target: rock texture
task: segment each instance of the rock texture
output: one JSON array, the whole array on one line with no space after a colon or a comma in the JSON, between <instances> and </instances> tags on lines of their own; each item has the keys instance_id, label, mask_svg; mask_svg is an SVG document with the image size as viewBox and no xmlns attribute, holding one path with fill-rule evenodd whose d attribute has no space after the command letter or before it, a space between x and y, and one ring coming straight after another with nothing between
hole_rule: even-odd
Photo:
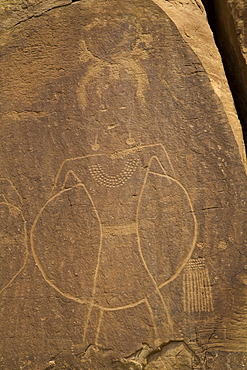
<instances>
[{"instance_id":1,"label":"rock texture","mask_svg":"<svg viewBox=\"0 0 247 370\"><path fill-rule=\"evenodd\" d=\"M246 167L246 150L243 140L243 127L245 129L245 115L240 113L242 128L239 122L239 118L236 111L232 94L229 88L229 83L226 77L222 61L222 53L224 58L225 63L230 65L228 69L232 71L239 63L237 60L243 58L231 52L232 39L235 39L235 49L240 50L240 38L237 42L237 37L239 33L236 28L225 25L231 16L230 10L227 17L225 11L221 8L216 13L216 5L217 1L209 0L200 1L176 0L167 1L163 0L154 0L155 3L161 7L172 20L179 30L182 37L190 46L200 60L209 78L213 88L221 101L239 147L240 154ZM243 63L236 73L236 77L232 75L232 72L228 74L231 82L239 88L243 84L242 79L246 80L247 72ZM246 92L242 92L240 96L236 90L235 101L239 96L245 101ZM219 52L214 40L215 36L217 44L220 48L221 54ZM242 26L242 34L244 31L243 22L238 21ZM222 7L225 7L225 2L222 2ZM204 10L203 4L205 5L207 12ZM218 19L217 14L219 14L220 20ZM208 24L208 17L210 21ZM210 26L214 32L211 31Z\"/></svg>"},{"instance_id":2,"label":"rock texture","mask_svg":"<svg viewBox=\"0 0 247 370\"><path fill-rule=\"evenodd\" d=\"M1 346L0 369L48 370L75 369L81 370L124 369L168 370L181 369L214 370L246 368L247 354L246 270L246 176L242 140L239 126L226 82L201 3L192 2L163 4L149 0L23 1L1 2L3 23L1 43L1 68L3 72L1 91L1 138L2 146L0 191L1 225ZM206 59L202 48L198 46L200 40L211 47ZM187 20L186 27L180 10L185 8ZM195 27L205 24L205 34ZM211 61L216 59L218 72ZM200 23L195 17L200 11Z\"/></svg>"},{"instance_id":3,"label":"rock texture","mask_svg":"<svg viewBox=\"0 0 247 370\"><path fill-rule=\"evenodd\" d=\"M246 42L247 8L246 1L240 0L229 0L225 1L221 0L204 0L205 6L208 11L210 23L215 35L215 39L221 54L225 69L238 113L240 119L242 123L244 136L246 142L247 134L247 85Z\"/></svg>"},{"instance_id":4,"label":"rock texture","mask_svg":"<svg viewBox=\"0 0 247 370\"><path fill-rule=\"evenodd\" d=\"M247 63L247 6L246 2L242 0L238 1L234 0L232 0L228 2L231 10L231 14L233 18L236 32L242 55Z\"/></svg>"}]
</instances>

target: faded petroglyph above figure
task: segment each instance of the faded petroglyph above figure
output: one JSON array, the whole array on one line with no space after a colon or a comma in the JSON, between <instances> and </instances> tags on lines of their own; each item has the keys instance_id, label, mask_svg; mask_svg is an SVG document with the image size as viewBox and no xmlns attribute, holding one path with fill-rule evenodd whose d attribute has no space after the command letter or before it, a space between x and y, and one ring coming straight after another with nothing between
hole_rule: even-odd
<instances>
[{"instance_id":1,"label":"faded petroglyph above figure","mask_svg":"<svg viewBox=\"0 0 247 370\"><path fill-rule=\"evenodd\" d=\"M90 121L88 141L93 150L100 153L64 160L57 174L51 197L40 210L34 222L31 232L31 242L34 258L45 280L64 296L80 303L88 305L88 314L84 331L84 341L90 328L92 317L98 311L97 327L95 331L95 344L102 343L101 328L107 313L131 309L141 305L145 308L147 321L153 328L156 340L160 341L164 330L167 336L173 333L173 319L168 309L166 298L161 294L161 288L177 278L190 258L194 250L197 236L197 222L189 193L177 179L167 152L161 143L150 143L151 139L145 132L146 144L140 136L140 130L133 121L134 104L144 105L138 94L138 88L124 67L104 65L98 66L99 76L88 72L89 80L83 83L84 96L79 95L83 108L84 118ZM119 112L111 112L110 107L112 99L118 102L120 107ZM152 256L154 251L159 251L155 262ZM56 245L60 246L55 255ZM41 243L39 235L44 235ZM118 74L112 73L118 69Z\"/></svg>"},{"instance_id":2,"label":"faded petroglyph above figure","mask_svg":"<svg viewBox=\"0 0 247 370\"><path fill-rule=\"evenodd\" d=\"M4 178L0 178L0 216L1 220L0 235L1 242L0 259L1 264L0 269L1 278L0 279L0 293L4 291L14 280L18 276L25 266L28 254L26 224L22 210L22 200L18 192L10 180Z\"/></svg>"}]
</instances>

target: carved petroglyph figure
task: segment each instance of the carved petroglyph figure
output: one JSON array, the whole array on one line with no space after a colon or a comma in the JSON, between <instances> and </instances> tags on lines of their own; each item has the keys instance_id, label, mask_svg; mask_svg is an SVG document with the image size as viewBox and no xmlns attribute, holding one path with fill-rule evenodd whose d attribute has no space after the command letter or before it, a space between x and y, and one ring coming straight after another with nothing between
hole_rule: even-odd
<instances>
[{"instance_id":1,"label":"carved petroglyph figure","mask_svg":"<svg viewBox=\"0 0 247 370\"><path fill-rule=\"evenodd\" d=\"M184 271L183 278L184 305L184 310L187 312L208 312L213 310L213 304L211 287L208 269L205 264L205 258L196 258L190 260L187 264Z\"/></svg>"},{"instance_id":2,"label":"carved petroglyph figure","mask_svg":"<svg viewBox=\"0 0 247 370\"><path fill-rule=\"evenodd\" d=\"M20 273L23 269L26 263L28 252L27 245L26 222L23 215L22 208L22 199L11 181L5 178L0 178L0 219L1 217L0 226L0 241L1 239L0 252L1 256L0 260L1 264L0 271L1 276L0 283L0 293L4 291L14 280Z\"/></svg>"},{"instance_id":3,"label":"carved petroglyph figure","mask_svg":"<svg viewBox=\"0 0 247 370\"><path fill-rule=\"evenodd\" d=\"M162 287L175 279L179 275L191 256L195 246L197 234L197 224L191 199L186 189L176 178L171 162L163 144L149 142L143 145L140 130L133 122L134 103L142 105L143 101L139 102L131 76L127 78L124 70L111 76L112 69L102 66L99 81L96 76L89 72L89 80L83 82L83 92L82 106L85 120L92 123L87 140L92 149L99 152L65 160L58 171L51 197L38 213L31 231L31 246L36 263L46 281L64 296L77 302L88 305L88 314L85 326L84 337L86 338L94 313L98 310L97 328L95 336L95 343L100 342L101 328L107 313L131 309L140 305L144 306L151 325L154 329L156 338L159 339L159 327L164 326L167 335L173 331L173 324L166 301L161 292ZM114 102L114 109L111 113L111 106Z\"/></svg>"}]
</instances>

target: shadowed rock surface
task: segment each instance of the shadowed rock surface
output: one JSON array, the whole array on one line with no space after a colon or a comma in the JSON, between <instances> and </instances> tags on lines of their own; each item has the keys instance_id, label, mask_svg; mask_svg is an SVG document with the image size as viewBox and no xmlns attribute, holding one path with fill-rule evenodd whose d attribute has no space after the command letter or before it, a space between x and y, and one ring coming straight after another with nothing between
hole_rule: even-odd
<instances>
[{"instance_id":1,"label":"shadowed rock surface","mask_svg":"<svg viewBox=\"0 0 247 370\"><path fill-rule=\"evenodd\" d=\"M243 132L246 145L247 139L247 121L246 117L247 109L247 53L247 38L246 34L247 26L247 3L243 0L229 0L225 1L219 0L203 0L203 2L207 11L209 22L214 33L216 43L221 54L225 70L233 96L239 118L243 128Z\"/></svg>"}]
</instances>

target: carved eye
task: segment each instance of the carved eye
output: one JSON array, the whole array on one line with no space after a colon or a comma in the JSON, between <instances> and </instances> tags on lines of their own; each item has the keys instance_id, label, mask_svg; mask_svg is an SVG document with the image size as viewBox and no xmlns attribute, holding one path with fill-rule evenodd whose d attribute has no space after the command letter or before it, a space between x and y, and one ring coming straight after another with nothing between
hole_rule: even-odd
<instances>
[{"instance_id":1,"label":"carved eye","mask_svg":"<svg viewBox=\"0 0 247 370\"><path fill-rule=\"evenodd\" d=\"M127 145L128 144L129 145L134 145L136 143L134 138L130 137L126 140Z\"/></svg>"},{"instance_id":2,"label":"carved eye","mask_svg":"<svg viewBox=\"0 0 247 370\"><path fill-rule=\"evenodd\" d=\"M109 124L107 127L108 131L109 130L113 129L118 126L118 124L112 123L113 124Z\"/></svg>"},{"instance_id":3,"label":"carved eye","mask_svg":"<svg viewBox=\"0 0 247 370\"><path fill-rule=\"evenodd\" d=\"M105 104L101 104L100 107L100 111L104 112L107 111L106 105Z\"/></svg>"}]
</instances>

